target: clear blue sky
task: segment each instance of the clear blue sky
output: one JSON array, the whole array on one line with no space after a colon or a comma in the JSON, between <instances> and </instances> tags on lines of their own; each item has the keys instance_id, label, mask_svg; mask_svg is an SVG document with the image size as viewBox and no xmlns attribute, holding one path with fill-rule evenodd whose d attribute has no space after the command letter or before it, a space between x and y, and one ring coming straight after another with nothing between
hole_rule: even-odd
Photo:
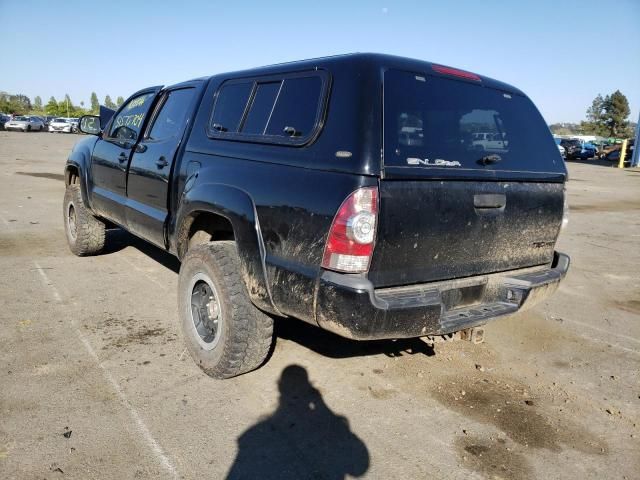
<instances>
[{"instance_id":1,"label":"clear blue sky","mask_svg":"<svg viewBox=\"0 0 640 480\"><path fill-rule=\"evenodd\" d=\"M89 101L91 91L96 91L102 103L106 94L126 97L139 88L159 84L169 84L199 76L291 60L358 51L396 54L446 64L490 76L522 88L537 104L548 122L581 120L593 97L620 89L629 98L634 122L640 109L640 0L566 1L562 0L460 1L304 1L172 1L142 2L113 0L105 2L65 0L44 1L0 0L1 47L0 52L0 90L41 97L45 103L52 94L60 100L68 92L74 102Z\"/></svg>"}]
</instances>

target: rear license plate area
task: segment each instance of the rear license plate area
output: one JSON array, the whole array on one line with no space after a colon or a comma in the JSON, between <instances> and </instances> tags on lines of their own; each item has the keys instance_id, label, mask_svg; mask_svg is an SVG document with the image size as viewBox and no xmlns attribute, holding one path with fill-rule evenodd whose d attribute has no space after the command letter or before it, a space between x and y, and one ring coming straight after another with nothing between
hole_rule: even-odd
<instances>
[{"instance_id":1,"label":"rear license plate area","mask_svg":"<svg viewBox=\"0 0 640 480\"><path fill-rule=\"evenodd\" d=\"M486 283L480 284L446 290L440 292L442 302L446 311L453 310L457 308L462 308L482 303L485 291Z\"/></svg>"}]
</instances>

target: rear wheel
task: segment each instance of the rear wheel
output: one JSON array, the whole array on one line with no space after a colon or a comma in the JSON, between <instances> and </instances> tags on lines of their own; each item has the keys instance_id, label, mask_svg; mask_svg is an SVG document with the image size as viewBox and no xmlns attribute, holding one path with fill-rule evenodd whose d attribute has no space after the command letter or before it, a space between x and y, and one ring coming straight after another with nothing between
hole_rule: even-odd
<instances>
[{"instance_id":1,"label":"rear wheel","mask_svg":"<svg viewBox=\"0 0 640 480\"><path fill-rule=\"evenodd\" d=\"M83 203L79 184L72 184L67 187L64 198L63 207L63 212L66 236L70 250L77 256L86 256L98 254L103 249L105 242L105 223L93 216Z\"/></svg>"},{"instance_id":2,"label":"rear wheel","mask_svg":"<svg viewBox=\"0 0 640 480\"><path fill-rule=\"evenodd\" d=\"M179 278L179 312L183 334L188 351L195 362L209 376L220 379L229 378L254 370L264 362L271 346L273 333L273 319L255 307L251 302L241 275L241 264L234 241L218 241L202 245L198 245L189 250L182 261Z\"/></svg>"}]
</instances>

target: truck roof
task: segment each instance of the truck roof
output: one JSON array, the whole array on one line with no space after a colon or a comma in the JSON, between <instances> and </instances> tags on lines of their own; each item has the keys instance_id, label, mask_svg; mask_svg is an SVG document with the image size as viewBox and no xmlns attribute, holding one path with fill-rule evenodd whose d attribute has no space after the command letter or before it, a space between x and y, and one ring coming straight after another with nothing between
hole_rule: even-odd
<instances>
[{"instance_id":1,"label":"truck roof","mask_svg":"<svg viewBox=\"0 0 640 480\"><path fill-rule=\"evenodd\" d=\"M195 127L185 147L191 151L224 156L239 156L307 168L361 175L379 175L385 168L385 174L390 172L391 164L384 163L382 154L383 110L382 83L387 74L407 72L417 77L428 76L434 78L434 86L446 80L451 84L448 88L478 88L477 97L482 98L493 95L489 90L495 90L525 100L529 114L535 116L535 121L542 124L543 120L533 105L520 90L505 83L469 72L424 61L383 54L367 53L355 53L285 63L223 73L192 81L205 84L206 89L194 120ZM226 141L211 141L215 138L208 129L216 99L223 83L229 80L254 82L258 77L275 78L315 70L328 71L331 94L326 97L326 113L317 127L318 135L305 149L287 148L270 141L254 141L237 138L219 138ZM443 175L463 175L453 171L440 168L438 172ZM553 155L559 156L557 147L548 135ZM346 151L350 160L346 160L338 154ZM474 179L478 172L478 168L471 168ZM419 170L404 168L403 172L410 171L415 173ZM393 88L392 82L386 85ZM549 133L545 123L544 130Z\"/></svg>"},{"instance_id":2,"label":"truck roof","mask_svg":"<svg viewBox=\"0 0 640 480\"><path fill-rule=\"evenodd\" d=\"M243 70L216 74L207 78L238 78L304 70L321 69L332 71L343 68L360 68L368 71L377 70L395 69L438 74L433 68L434 66L450 68L457 68L421 60L385 54L371 53L351 53L275 64ZM522 91L511 85L479 74L474 74L480 78L483 85L519 95L525 95Z\"/></svg>"}]
</instances>

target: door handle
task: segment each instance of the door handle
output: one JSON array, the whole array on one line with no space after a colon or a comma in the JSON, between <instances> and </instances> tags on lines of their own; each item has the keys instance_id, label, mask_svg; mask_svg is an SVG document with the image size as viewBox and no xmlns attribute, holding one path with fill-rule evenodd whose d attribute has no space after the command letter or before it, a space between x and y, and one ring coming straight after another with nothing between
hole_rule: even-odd
<instances>
[{"instance_id":1,"label":"door handle","mask_svg":"<svg viewBox=\"0 0 640 480\"><path fill-rule=\"evenodd\" d=\"M506 195L502 194L475 194L474 197L474 207L478 209L500 209L505 207L506 203Z\"/></svg>"},{"instance_id":2,"label":"door handle","mask_svg":"<svg viewBox=\"0 0 640 480\"><path fill-rule=\"evenodd\" d=\"M160 169L161 169L167 166L169 164L164 156L161 156L156 162L157 168Z\"/></svg>"},{"instance_id":3,"label":"door handle","mask_svg":"<svg viewBox=\"0 0 640 480\"><path fill-rule=\"evenodd\" d=\"M118 157L118 161L121 163L123 163L127 161L128 159L128 155L127 155L123 152L121 152Z\"/></svg>"}]
</instances>

